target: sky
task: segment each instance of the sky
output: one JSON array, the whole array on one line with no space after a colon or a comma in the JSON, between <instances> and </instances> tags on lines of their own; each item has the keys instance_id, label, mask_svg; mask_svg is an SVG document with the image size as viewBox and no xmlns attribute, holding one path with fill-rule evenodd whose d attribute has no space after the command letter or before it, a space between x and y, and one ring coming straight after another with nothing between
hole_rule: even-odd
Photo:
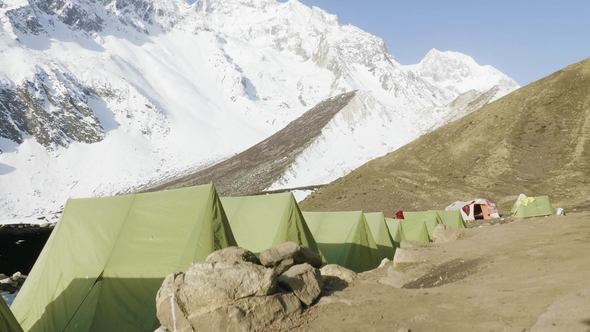
<instances>
[{"instance_id":1,"label":"sky","mask_svg":"<svg viewBox=\"0 0 590 332\"><path fill-rule=\"evenodd\" d=\"M303 3L319 7L338 16L340 23L354 25L384 39L391 54L402 64L415 64L431 49L458 51L472 56L478 63L492 65L510 76L522 85L528 84L568 65L590 57L590 0L446 0L299 0Z\"/></svg>"}]
</instances>

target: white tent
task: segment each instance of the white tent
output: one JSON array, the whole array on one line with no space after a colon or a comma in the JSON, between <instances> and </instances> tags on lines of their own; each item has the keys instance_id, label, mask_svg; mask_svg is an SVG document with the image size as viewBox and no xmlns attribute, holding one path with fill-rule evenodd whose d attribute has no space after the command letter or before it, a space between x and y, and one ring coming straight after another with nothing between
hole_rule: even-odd
<instances>
[{"instance_id":1,"label":"white tent","mask_svg":"<svg viewBox=\"0 0 590 332\"><path fill-rule=\"evenodd\" d=\"M498 211L497 207L495 203L487 199L477 198L470 201L457 201L449 205L445 210L449 211L452 210L458 210L460 211L464 221L473 221L477 219L485 219L483 220L498 218L500 217Z\"/></svg>"}]
</instances>

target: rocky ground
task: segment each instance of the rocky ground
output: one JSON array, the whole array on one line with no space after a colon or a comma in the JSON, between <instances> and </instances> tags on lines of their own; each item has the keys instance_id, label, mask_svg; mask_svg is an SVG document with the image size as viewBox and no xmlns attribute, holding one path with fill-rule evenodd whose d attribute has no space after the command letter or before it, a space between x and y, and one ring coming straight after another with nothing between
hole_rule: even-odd
<instances>
[{"instance_id":1,"label":"rocky ground","mask_svg":"<svg viewBox=\"0 0 590 332\"><path fill-rule=\"evenodd\" d=\"M578 212L562 217L535 218L467 229L458 241L421 247L404 244L395 260L376 270L361 274L348 288L323 297L288 328L306 331L544 331L590 331L590 265L587 260L590 249L590 212Z\"/></svg>"}]
</instances>

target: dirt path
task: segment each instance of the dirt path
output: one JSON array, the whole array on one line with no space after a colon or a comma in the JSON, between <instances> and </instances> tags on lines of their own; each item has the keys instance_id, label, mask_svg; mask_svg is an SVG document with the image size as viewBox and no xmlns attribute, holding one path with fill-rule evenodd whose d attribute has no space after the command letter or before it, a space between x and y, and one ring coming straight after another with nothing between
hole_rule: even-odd
<instances>
[{"instance_id":1,"label":"dirt path","mask_svg":"<svg viewBox=\"0 0 590 332\"><path fill-rule=\"evenodd\" d=\"M590 213L579 213L561 217L552 217L523 220L501 225L487 226L466 230L463 238L455 242L408 250L417 256L422 263L411 266L402 274L390 264L380 269L366 273L349 288L325 298L307 313L297 330L314 331L396 331L401 328L417 331L590 331ZM411 275L413 282L405 282L407 289L390 286Z\"/></svg>"}]
</instances>

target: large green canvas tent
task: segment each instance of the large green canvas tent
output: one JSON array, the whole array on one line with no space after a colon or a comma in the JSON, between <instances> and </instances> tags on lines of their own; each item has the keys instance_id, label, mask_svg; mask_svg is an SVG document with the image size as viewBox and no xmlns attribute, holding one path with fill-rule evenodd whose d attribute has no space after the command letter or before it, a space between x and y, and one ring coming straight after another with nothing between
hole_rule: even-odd
<instances>
[{"instance_id":1,"label":"large green canvas tent","mask_svg":"<svg viewBox=\"0 0 590 332\"><path fill-rule=\"evenodd\" d=\"M436 212L439 218L442 222L444 224L450 228L457 229L461 229L465 228L464 222L460 211L458 210L452 210L448 211L442 210L438 210L434 212Z\"/></svg>"},{"instance_id":2,"label":"large green canvas tent","mask_svg":"<svg viewBox=\"0 0 590 332\"><path fill-rule=\"evenodd\" d=\"M365 213L365 218L371 232L375 241L380 254L382 258L394 259L393 258L395 251L395 247L387 226L383 212L375 212L373 213Z\"/></svg>"},{"instance_id":3,"label":"large green canvas tent","mask_svg":"<svg viewBox=\"0 0 590 332\"><path fill-rule=\"evenodd\" d=\"M414 241L422 243L429 243L430 239L427 228L425 222L420 220L416 221L411 220L399 219L385 218L390 233L395 245L399 248L401 241Z\"/></svg>"},{"instance_id":4,"label":"large green canvas tent","mask_svg":"<svg viewBox=\"0 0 590 332\"><path fill-rule=\"evenodd\" d=\"M322 254L329 264L337 264L357 272L366 271L377 267L380 263L380 256L375 241L367 224L363 213L359 211L350 211L345 212L304 212L303 215L315 239Z\"/></svg>"},{"instance_id":5,"label":"large green canvas tent","mask_svg":"<svg viewBox=\"0 0 590 332\"><path fill-rule=\"evenodd\" d=\"M238 245L251 251L257 253L285 242L291 241L307 247L319 254L316 243L291 192L265 195L234 197L222 197L221 200L234 236Z\"/></svg>"},{"instance_id":6,"label":"large green canvas tent","mask_svg":"<svg viewBox=\"0 0 590 332\"><path fill-rule=\"evenodd\" d=\"M10 309L3 299L0 296L0 331L5 332L21 332L23 331Z\"/></svg>"},{"instance_id":7,"label":"large green canvas tent","mask_svg":"<svg viewBox=\"0 0 590 332\"><path fill-rule=\"evenodd\" d=\"M401 240L420 242L421 243L430 243L430 238L427 226L425 221L421 220L410 220L402 219L404 220L399 220L401 232Z\"/></svg>"},{"instance_id":8,"label":"large green canvas tent","mask_svg":"<svg viewBox=\"0 0 590 332\"><path fill-rule=\"evenodd\" d=\"M155 297L164 277L174 271L185 271L193 261L202 261L212 251L236 244L215 189L211 184L167 191L100 198L68 200L62 217L50 237L12 307L16 317L25 331L151 331L159 326L156 316Z\"/></svg>"},{"instance_id":9,"label":"large green canvas tent","mask_svg":"<svg viewBox=\"0 0 590 332\"><path fill-rule=\"evenodd\" d=\"M385 218L385 221L387 225L388 229L389 232L393 242L396 247L399 247L402 240L402 234L401 229L400 220L395 219L391 218Z\"/></svg>"},{"instance_id":10,"label":"large green canvas tent","mask_svg":"<svg viewBox=\"0 0 590 332\"><path fill-rule=\"evenodd\" d=\"M517 201L511 211L513 217L527 217L544 216L551 215L555 212L551 204L548 196L538 196L536 197L524 197L518 200Z\"/></svg>"},{"instance_id":11,"label":"large green canvas tent","mask_svg":"<svg viewBox=\"0 0 590 332\"><path fill-rule=\"evenodd\" d=\"M423 221L426 226L428 233L429 237L432 237L433 231L437 224L441 224L443 223L436 211L430 211L408 212L404 212L404 220L411 221Z\"/></svg>"}]
</instances>

